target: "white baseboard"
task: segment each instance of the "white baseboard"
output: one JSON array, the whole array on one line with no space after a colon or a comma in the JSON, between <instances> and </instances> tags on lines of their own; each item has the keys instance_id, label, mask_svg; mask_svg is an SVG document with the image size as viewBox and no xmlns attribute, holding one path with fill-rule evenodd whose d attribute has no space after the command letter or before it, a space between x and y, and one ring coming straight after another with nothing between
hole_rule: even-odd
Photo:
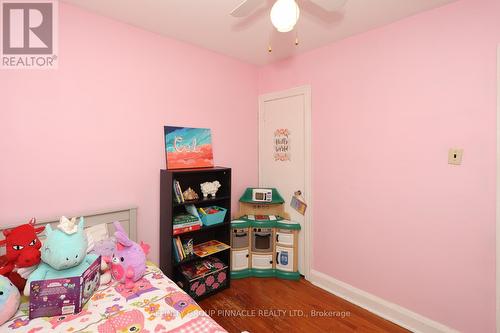
<instances>
[{"instance_id":1,"label":"white baseboard","mask_svg":"<svg viewBox=\"0 0 500 333\"><path fill-rule=\"evenodd\" d=\"M381 317L413 332L424 333L457 333L458 331L413 312L405 308L380 298L376 296L356 288L346 283L337 280L319 271L311 270L310 279L311 283L331 293L363 308Z\"/></svg>"}]
</instances>

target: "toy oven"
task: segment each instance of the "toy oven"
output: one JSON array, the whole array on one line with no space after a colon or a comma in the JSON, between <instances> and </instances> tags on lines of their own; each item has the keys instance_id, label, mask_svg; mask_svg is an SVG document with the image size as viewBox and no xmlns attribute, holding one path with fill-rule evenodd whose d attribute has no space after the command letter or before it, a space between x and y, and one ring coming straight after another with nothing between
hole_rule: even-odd
<instances>
[{"instance_id":1,"label":"toy oven","mask_svg":"<svg viewBox=\"0 0 500 333\"><path fill-rule=\"evenodd\" d=\"M232 236L232 240L231 245L233 249L247 248L249 246L249 242L248 229L246 228L235 228L237 229L233 229Z\"/></svg>"},{"instance_id":2,"label":"toy oven","mask_svg":"<svg viewBox=\"0 0 500 333\"><path fill-rule=\"evenodd\" d=\"M272 228L255 228L253 229L252 238L252 251L255 252L272 252Z\"/></svg>"}]
</instances>

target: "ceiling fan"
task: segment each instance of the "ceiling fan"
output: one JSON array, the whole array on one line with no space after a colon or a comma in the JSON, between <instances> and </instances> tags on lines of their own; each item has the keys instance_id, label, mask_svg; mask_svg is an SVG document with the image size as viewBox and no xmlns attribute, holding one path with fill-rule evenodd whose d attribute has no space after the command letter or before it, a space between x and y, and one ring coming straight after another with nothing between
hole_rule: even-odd
<instances>
[{"instance_id":1,"label":"ceiling fan","mask_svg":"<svg viewBox=\"0 0 500 333\"><path fill-rule=\"evenodd\" d=\"M297 0L276 0L271 8L270 15L271 21L274 27L280 32L288 32L294 29L300 15L300 8L296 1ZM245 0L229 14L234 17L244 17L250 15L269 0ZM301 0L304 1L308 1L328 12L332 12L337 10L344 6L348 0Z\"/></svg>"}]
</instances>

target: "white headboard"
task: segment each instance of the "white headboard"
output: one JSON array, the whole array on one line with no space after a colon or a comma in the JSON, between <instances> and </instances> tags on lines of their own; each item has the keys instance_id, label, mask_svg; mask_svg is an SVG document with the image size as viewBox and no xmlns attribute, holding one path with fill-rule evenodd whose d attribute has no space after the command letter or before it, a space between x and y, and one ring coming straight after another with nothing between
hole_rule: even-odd
<instances>
[{"instance_id":1,"label":"white headboard","mask_svg":"<svg viewBox=\"0 0 500 333\"><path fill-rule=\"evenodd\" d=\"M78 217L83 216L85 220L85 228L101 224L106 224L110 236L114 234L115 231L112 223L116 221L120 222L131 240L137 241L137 208L131 208L127 209L107 212L101 212L85 215L75 215ZM36 226L40 226L50 224L54 229L59 222L59 218L55 218L47 221L37 221ZM15 226L0 227L0 231L13 228L18 225L13 225ZM0 247L0 255L5 254L5 247ZM43 233L38 236L42 241L45 237ZM0 232L0 240L4 238L4 234ZM19 225L27 223L29 221L25 221L18 224Z\"/></svg>"}]
</instances>

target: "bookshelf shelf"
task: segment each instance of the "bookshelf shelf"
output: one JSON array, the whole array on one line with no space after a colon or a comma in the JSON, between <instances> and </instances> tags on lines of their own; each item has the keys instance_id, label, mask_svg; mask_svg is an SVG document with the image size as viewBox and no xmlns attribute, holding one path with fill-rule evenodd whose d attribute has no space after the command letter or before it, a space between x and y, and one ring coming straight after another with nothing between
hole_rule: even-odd
<instances>
[{"instance_id":1,"label":"bookshelf shelf","mask_svg":"<svg viewBox=\"0 0 500 333\"><path fill-rule=\"evenodd\" d=\"M172 170L161 170L160 179L160 267L164 274L176 283L182 282L183 278L180 269L181 265L191 263L211 257L215 257L227 265L229 270L231 257L229 249L220 251L203 258L192 255L177 263L173 250L173 239L179 237L182 241L193 239L194 246L212 240L216 240L229 245L230 241L231 199L231 168L215 167L213 168L188 169ZM228 209L223 223L207 226L202 226L201 229L189 231L178 235L173 235L173 219L174 215L185 212L185 205L193 204L197 207L206 207L214 205ZM178 181L183 191L190 187L199 194L200 199L181 203L177 203L173 188L174 181ZM202 198L200 184L204 182L211 182L216 180L221 184L216 197ZM199 298L195 297L196 300L204 298L230 286L230 278L228 273L227 282L225 286L204 295Z\"/></svg>"},{"instance_id":2,"label":"bookshelf shelf","mask_svg":"<svg viewBox=\"0 0 500 333\"><path fill-rule=\"evenodd\" d=\"M180 203L174 203L173 206L176 207L181 207L189 204L193 204L196 206L200 205L202 206L216 204L222 201L225 201L231 198L228 196L220 196L222 197L217 197L213 198L209 197L210 198L202 198L197 200L187 201Z\"/></svg>"},{"instance_id":3,"label":"bookshelf shelf","mask_svg":"<svg viewBox=\"0 0 500 333\"><path fill-rule=\"evenodd\" d=\"M201 229L190 231L183 233L175 235L174 237L180 236L181 238L185 238L185 236L194 234L198 233L202 233L212 229L225 228L230 227L230 223L229 221L225 222L219 224L208 226L202 226Z\"/></svg>"},{"instance_id":4,"label":"bookshelf shelf","mask_svg":"<svg viewBox=\"0 0 500 333\"><path fill-rule=\"evenodd\" d=\"M174 265L174 267L177 267L183 264L191 262L197 260L202 259L202 258L196 255L191 255L179 262L175 262ZM218 251L210 255L213 255L221 252L228 251L231 249L229 248Z\"/></svg>"}]
</instances>

